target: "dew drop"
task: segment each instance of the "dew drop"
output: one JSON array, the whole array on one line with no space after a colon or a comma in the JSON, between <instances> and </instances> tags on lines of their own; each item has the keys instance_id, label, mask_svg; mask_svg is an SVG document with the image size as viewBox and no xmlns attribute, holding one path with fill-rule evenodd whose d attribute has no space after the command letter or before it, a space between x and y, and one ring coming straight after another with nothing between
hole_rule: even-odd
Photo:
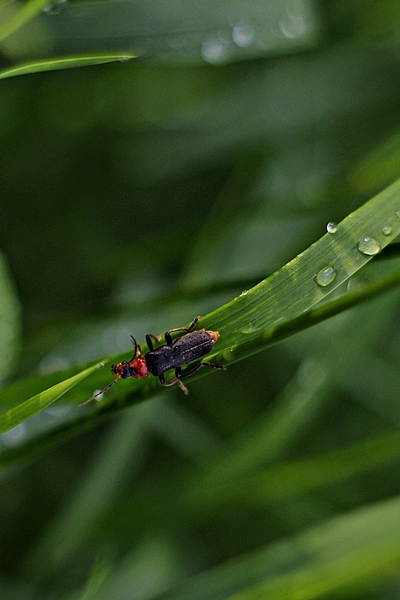
<instances>
[{"instance_id":1,"label":"dew drop","mask_svg":"<svg viewBox=\"0 0 400 600\"><path fill-rule=\"evenodd\" d=\"M232 38L235 45L240 48L244 48L249 47L253 43L254 39L254 30L252 26L244 22L240 22L233 26L232 33Z\"/></svg>"},{"instance_id":2,"label":"dew drop","mask_svg":"<svg viewBox=\"0 0 400 600\"><path fill-rule=\"evenodd\" d=\"M327 286L333 282L337 275L335 268L331 266L327 266L320 270L315 277L315 281L319 286L323 287Z\"/></svg>"},{"instance_id":3,"label":"dew drop","mask_svg":"<svg viewBox=\"0 0 400 600\"><path fill-rule=\"evenodd\" d=\"M304 21L291 19L286 18L281 21L280 25L280 29L284 36L290 39L294 39L298 38L302 36L306 33L306 25Z\"/></svg>"},{"instance_id":4,"label":"dew drop","mask_svg":"<svg viewBox=\"0 0 400 600\"><path fill-rule=\"evenodd\" d=\"M399 211L395 211L395 215L397 219L400 219L400 209Z\"/></svg>"},{"instance_id":5,"label":"dew drop","mask_svg":"<svg viewBox=\"0 0 400 600\"><path fill-rule=\"evenodd\" d=\"M222 353L222 357L228 362L232 360L232 356L233 356L237 347L235 346L236 347L231 347L224 349Z\"/></svg>"},{"instance_id":6,"label":"dew drop","mask_svg":"<svg viewBox=\"0 0 400 600\"><path fill-rule=\"evenodd\" d=\"M255 332L259 330L260 327L256 325L257 324L253 322L249 322L248 325L246 325L240 328L240 332L243 334L250 334Z\"/></svg>"},{"instance_id":7,"label":"dew drop","mask_svg":"<svg viewBox=\"0 0 400 600\"><path fill-rule=\"evenodd\" d=\"M371 256L375 255L379 253L381 249L379 242L370 236L364 236L359 242L357 247L360 252L366 255Z\"/></svg>"},{"instance_id":8,"label":"dew drop","mask_svg":"<svg viewBox=\"0 0 400 600\"><path fill-rule=\"evenodd\" d=\"M295 0L287 0L285 4L285 14L280 22L280 29L282 34L289 39L294 39L304 36L307 30L307 22L306 15L301 3Z\"/></svg>"},{"instance_id":9,"label":"dew drop","mask_svg":"<svg viewBox=\"0 0 400 600\"><path fill-rule=\"evenodd\" d=\"M43 11L45 14L52 15L56 15L61 13L67 2L67 0L55 0L54 2L50 2L49 4L44 7Z\"/></svg>"},{"instance_id":10,"label":"dew drop","mask_svg":"<svg viewBox=\"0 0 400 600\"><path fill-rule=\"evenodd\" d=\"M331 234L333 234L337 232L337 224L333 222L329 222L326 227L327 232Z\"/></svg>"},{"instance_id":11,"label":"dew drop","mask_svg":"<svg viewBox=\"0 0 400 600\"><path fill-rule=\"evenodd\" d=\"M392 232L392 227L388 226L384 226L382 229L382 234L387 236L391 234Z\"/></svg>"},{"instance_id":12,"label":"dew drop","mask_svg":"<svg viewBox=\"0 0 400 600\"><path fill-rule=\"evenodd\" d=\"M225 61L229 52L226 44L222 41L215 37L204 40L201 46L201 53L202 57L205 61L213 64L220 63Z\"/></svg>"}]
</instances>

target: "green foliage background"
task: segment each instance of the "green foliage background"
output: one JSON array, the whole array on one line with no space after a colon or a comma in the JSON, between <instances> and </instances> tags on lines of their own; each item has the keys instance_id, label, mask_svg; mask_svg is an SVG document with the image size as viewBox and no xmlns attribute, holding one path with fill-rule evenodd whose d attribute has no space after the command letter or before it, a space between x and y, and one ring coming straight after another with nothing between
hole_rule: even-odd
<instances>
[{"instance_id":1,"label":"green foliage background","mask_svg":"<svg viewBox=\"0 0 400 600\"><path fill-rule=\"evenodd\" d=\"M35 0L26 3L4 2L0 7L0 170L1 176L0 373L4 386L0 392L0 596L5 599L226 599L397 598L400 561L400 414L399 257L394 243L400 224L400 6L392 0L318 2L289 0L197 2L146 0L47 3ZM190 395L150 382L122 381L102 401L79 410L76 406L110 381L109 361L131 357L130 333L137 338L187 324L199 313L205 326L221 331L214 358L229 365L226 373L206 372L188 382ZM373 234L383 250L376 258L357 251L359 240ZM315 281L318 271L334 267L335 281L321 288ZM328 221L339 222L337 234L325 234ZM100 359L108 364L102 372L96 369Z\"/></svg>"}]
</instances>

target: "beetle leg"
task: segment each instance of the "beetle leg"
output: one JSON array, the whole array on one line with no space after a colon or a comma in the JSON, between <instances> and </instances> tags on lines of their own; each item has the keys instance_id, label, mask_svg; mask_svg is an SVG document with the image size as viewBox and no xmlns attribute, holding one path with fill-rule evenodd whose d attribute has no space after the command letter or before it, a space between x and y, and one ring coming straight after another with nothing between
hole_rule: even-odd
<instances>
[{"instance_id":1,"label":"beetle leg","mask_svg":"<svg viewBox=\"0 0 400 600\"><path fill-rule=\"evenodd\" d=\"M197 371L200 367L204 366L208 367L222 370L226 370L225 366L210 362L204 361L206 362L201 362L196 365L190 369L182 373L181 367L177 367L175 370L175 374L177 378L181 379L191 375Z\"/></svg>"},{"instance_id":2,"label":"beetle leg","mask_svg":"<svg viewBox=\"0 0 400 600\"><path fill-rule=\"evenodd\" d=\"M179 378L176 378L172 383L176 382L185 395L188 395L188 390L187 388L182 382Z\"/></svg>"},{"instance_id":3,"label":"beetle leg","mask_svg":"<svg viewBox=\"0 0 400 600\"><path fill-rule=\"evenodd\" d=\"M193 367L183 372L182 371L181 367L177 367L175 370L175 374L176 378L181 379L191 375L197 371L202 365L201 361Z\"/></svg>"},{"instance_id":4,"label":"beetle leg","mask_svg":"<svg viewBox=\"0 0 400 600\"><path fill-rule=\"evenodd\" d=\"M137 342L135 338L132 335L130 336L134 345L134 354L130 362L132 362L136 357L140 357L141 355L141 348L139 344L137 344Z\"/></svg>"},{"instance_id":5,"label":"beetle leg","mask_svg":"<svg viewBox=\"0 0 400 600\"><path fill-rule=\"evenodd\" d=\"M188 394L188 390L180 380L178 377L174 378L171 382L166 382L164 376L160 374L159 378L160 382L164 387L168 387L173 385L176 383L186 395Z\"/></svg>"},{"instance_id":6,"label":"beetle leg","mask_svg":"<svg viewBox=\"0 0 400 600\"><path fill-rule=\"evenodd\" d=\"M171 333L178 332L182 331L188 333L192 331L197 324L201 317L197 316L187 328L174 328L165 333L165 338L167 345L171 345L173 341L171 335Z\"/></svg>"},{"instance_id":7,"label":"beetle leg","mask_svg":"<svg viewBox=\"0 0 400 600\"><path fill-rule=\"evenodd\" d=\"M198 316L194 318L194 319L187 329L187 333L188 332L192 331L197 324L201 317L199 316Z\"/></svg>"},{"instance_id":8,"label":"beetle leg","mask_svg":"<svg viewBox=\"0 0 400 600\"><path fill-rule=\"evenodd\" d=\"M205 366L221 370L226 370L226 366L211 362L203 362L202 361L201 366Z\"/></svg>"},{"instance_id":9,"label":"beetle leg","mask_svg":"<svg viewBox=\"0 0 400 600\"><path fill-rule=\"evenodd\" d=\"M188 394L188 390L181 380L186 377L196 372L200 367L204 366L208 367L222 370L226 370L225 366L210 362L201 362L183 373L181 367L177 367L175 370L175 377L171 382L166 382L163 374L159 375L160 382L164 387L168 387L177 384L186 395Z\"/></svg>"},{"instance_id":10,"label":"beetle leg","mask_svg":"<svg viewBox=\"0 0 400 600\"><path fill-rule=\"evenodd\" d=\"M154 336L153 334L147 333L145 336L147 346L148 346L149 351L153 351L154 349L153 339L156 342L160 342L160 340L161 336Z\"/></svg>"}]
</instances>

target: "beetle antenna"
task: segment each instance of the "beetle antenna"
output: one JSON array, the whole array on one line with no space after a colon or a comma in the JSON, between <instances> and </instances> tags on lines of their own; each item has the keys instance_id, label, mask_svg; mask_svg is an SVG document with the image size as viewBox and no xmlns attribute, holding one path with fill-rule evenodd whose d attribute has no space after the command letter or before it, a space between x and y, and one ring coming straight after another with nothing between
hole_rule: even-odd
<instances>
[{"instance_id":1,"label":"beetle antenna","mask_svg":"<svg viewBox=\"0 0 400 600\"><path fill-rule=\"evenodd\" d=\"M111 383L102 390L98 392L91 397L89 399L78 405L78 408L82 407L88 404L93 400L100 396L106 392L118 382L122 375L118 375Z\"/></svg>"}]
</instances>

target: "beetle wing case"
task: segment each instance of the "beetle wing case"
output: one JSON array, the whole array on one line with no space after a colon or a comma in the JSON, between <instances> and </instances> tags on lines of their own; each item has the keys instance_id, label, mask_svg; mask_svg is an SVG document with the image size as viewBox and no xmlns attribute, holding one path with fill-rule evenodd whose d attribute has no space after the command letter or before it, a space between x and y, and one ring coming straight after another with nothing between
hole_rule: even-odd
<instances>
[{"instance_id":1,"label":"beetle wing case","mask_svg":"<svg viewBox=\"0 0 400 600\"><path fill-rule=\"evenodd\" d=\"M211 351L214 346L215 342L209 333L204 330L189 333L176 340L170 345L165 345L148 352L145 356L148 369L153 375L158 376L169 370L176 368L189 363L203 356Z\"/></svg>"}]
</instances>

